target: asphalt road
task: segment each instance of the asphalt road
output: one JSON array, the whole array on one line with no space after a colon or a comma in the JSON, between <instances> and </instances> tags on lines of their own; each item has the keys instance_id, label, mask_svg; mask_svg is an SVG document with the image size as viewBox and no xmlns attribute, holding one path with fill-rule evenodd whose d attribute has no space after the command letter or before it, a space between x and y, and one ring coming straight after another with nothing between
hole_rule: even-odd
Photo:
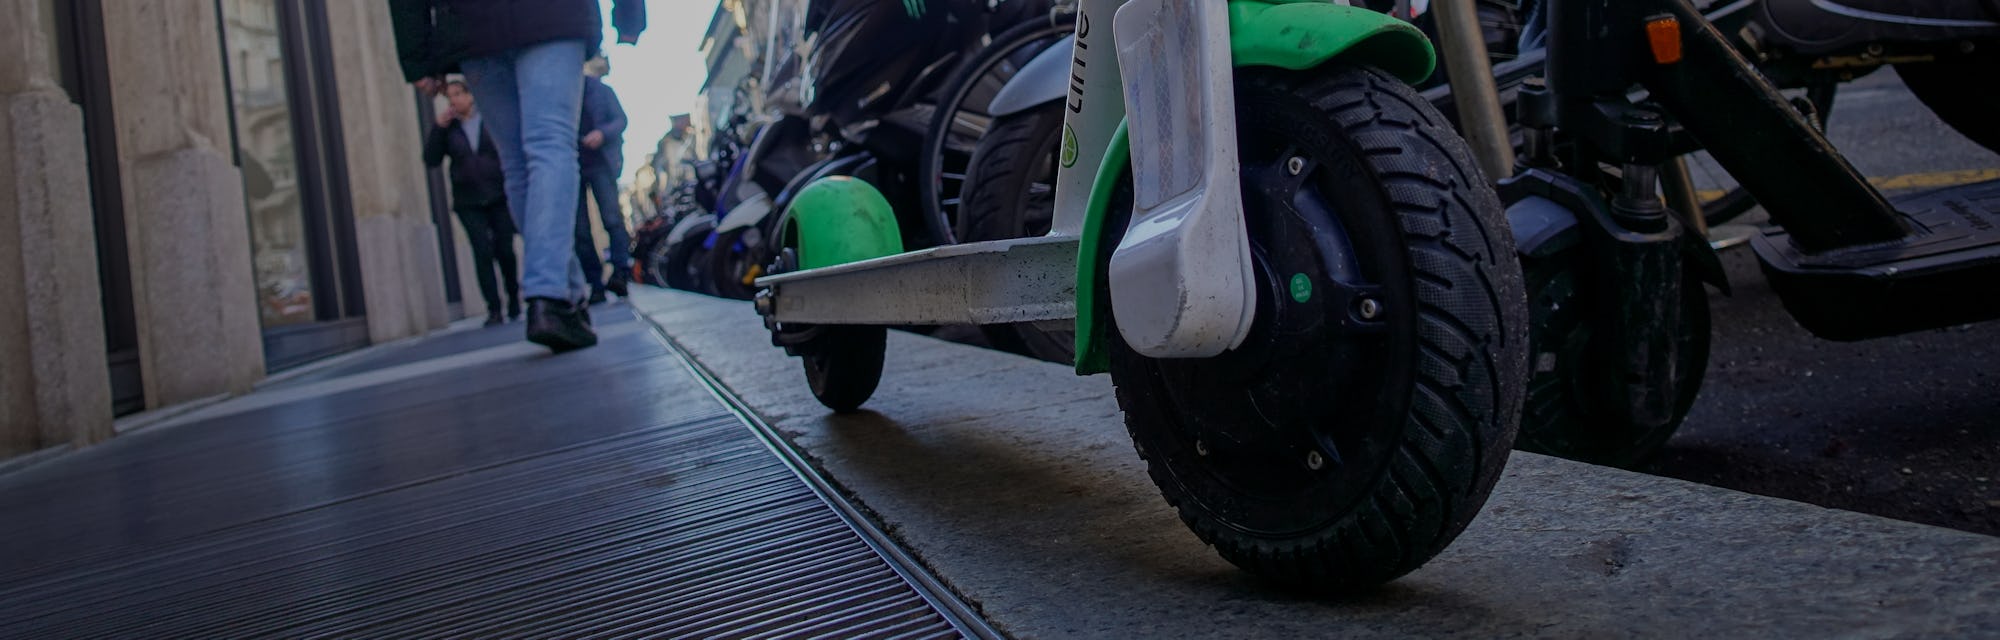
<instances>
[{"instance_id":1,"label":"asphalt road","mask_svg":"<svg viewBox=\"0 0 2000 640\"><path fill-rule=\"evenodd\" d=\"M1837 343L1815 339L1790 319L1762 276L1749 249L1739 248L1725 252L1735 297L1713 296L1714 345L1706 385L1689 419L1659 458L1641 470L1666 476L1821 505L1988 534L2000 534L2000 321L1857 343ZM1960 137L1907 92L1893 74L1885 71L1845 87L1831 113L1829 135L1857 167L1874 179L1903 177L1902 182L1949 182L1949 174L2000 169L2000 157Z\"/></svg>"}]
</instances>

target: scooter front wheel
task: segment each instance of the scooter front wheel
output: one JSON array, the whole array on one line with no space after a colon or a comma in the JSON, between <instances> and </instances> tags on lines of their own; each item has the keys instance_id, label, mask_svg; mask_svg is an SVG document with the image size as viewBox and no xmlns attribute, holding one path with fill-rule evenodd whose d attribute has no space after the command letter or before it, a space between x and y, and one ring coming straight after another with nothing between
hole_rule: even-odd
<instances>
[{"instance_id":1,"label":"scooter front wheel","mask_svg":"<svg viewBox=\"0 0 2000 640\"><path fill-rule=\"evenodd\" d=\"M1244 344L1220 356L1202 359L1151 359L1135 353L1113 334L1111 370L1129 430L1152 478L1191 530L1233 564L1280 584L1312 591L1352 591L1385 582L1413 570L1443 549L1474 518L1499 476L1515 437L1528 369L1526 291L1499 200L1449 123L1407 86L1377 69L1325 68L1305 73L1252 70L1237 77L1238 120L1246 217L1258 286L1256 321ZM1126 228L1116 212L1106 228ZM1129 217L1129 201L1112 208Z\"/></svg>"}]
</instances>

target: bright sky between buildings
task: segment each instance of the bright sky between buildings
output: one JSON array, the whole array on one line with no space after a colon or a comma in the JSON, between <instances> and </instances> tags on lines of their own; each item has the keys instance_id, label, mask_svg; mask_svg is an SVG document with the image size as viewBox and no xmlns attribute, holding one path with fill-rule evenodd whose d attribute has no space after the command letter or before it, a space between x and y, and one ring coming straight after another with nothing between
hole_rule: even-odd
<instances>
[{"instance_id":1,"label":"bright sky between buildings","mask_svg":"<svg viewBox=\"0 0 2000 640\"><path fill-rule=\"evenodd\" d=\"M625 172L620 181L626 183L670 126L670 115L690 112L694 109L696 94L706 76L705 61L697 49L717 4L716 0L646 0L650 25L636 46L615 45L617 34L608 25L612 1L600 0L607 23L604 40L613 71L604 81L616 90L628 115L629 123L625 138Z\"/></svg>"}]
</instances>

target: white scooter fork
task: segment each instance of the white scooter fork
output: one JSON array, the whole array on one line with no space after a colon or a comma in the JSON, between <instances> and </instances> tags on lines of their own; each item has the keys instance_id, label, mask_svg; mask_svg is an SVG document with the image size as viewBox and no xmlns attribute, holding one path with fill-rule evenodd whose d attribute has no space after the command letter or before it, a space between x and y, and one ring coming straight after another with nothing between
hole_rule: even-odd
<instances>
[{"instance_id":1,"label":"white scooter fork","mask_svg":"<svg viewBox=\"0 0 2000 640\"><path fill-rule=\"evenodd\" d=\"M1109 286L1121 336L1137 353L1153 358L1198 358L1215 356L1243 343L1254 321L1257 294L1241 198L1229 25L1224 2L1177 0L1132 0L1117 10L1114 22L1119 67L1123 80L1136 202L1130 224L1109 262Z\"/></svg>"}]
</instances>

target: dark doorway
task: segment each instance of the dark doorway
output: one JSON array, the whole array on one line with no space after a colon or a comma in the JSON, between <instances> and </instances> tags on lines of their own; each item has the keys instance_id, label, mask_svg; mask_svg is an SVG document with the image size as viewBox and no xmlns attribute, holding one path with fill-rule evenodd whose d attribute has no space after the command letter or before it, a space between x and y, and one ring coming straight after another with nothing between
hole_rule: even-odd
<instances>
[{"instance_id":1,"label":"dark doorway","mask_svg":"<svg viewBox=\"0 0 2000 640\"><path fill-rule=\"evenodd\" d=\"M145 405L125 222L106 54L101 0L58 0L53 3L60 83L83 115L91 199L114 413L121 416L143 410Z\"/></svg>"}]
</instances>

